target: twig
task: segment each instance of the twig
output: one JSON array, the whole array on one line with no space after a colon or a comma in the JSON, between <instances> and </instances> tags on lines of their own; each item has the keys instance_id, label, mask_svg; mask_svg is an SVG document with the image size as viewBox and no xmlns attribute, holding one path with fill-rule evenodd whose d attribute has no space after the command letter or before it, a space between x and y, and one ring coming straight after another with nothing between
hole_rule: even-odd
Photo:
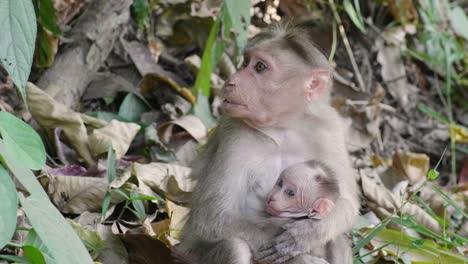
<instances>
[{"instance_id":1,"label":"twig","mask_svg":"<svg viewBox=\"0 0 468 264\"><path fill-rule=\"evenodd\" d=\"M338 21L340 34L343 40L344 44L352 65L359 87L362 92L366 92L365 87L363 79L355 60L354 56L352 51L342 23L333 0L329 0L329 3L332 8L333 13L336 21Z\"/></svg>"},{"instance_id":2,"label":"twig","mask_svg":"<svg viewBox=\"0 0 468 264\"><path fill-rule=\"evenodd\" d=\"M336 22L337 21L333 20L333 24L332 29L333 29L333 33L332 37L333 37L332 41L332 45L329 57L329 62L331 63L333 60L336 50L337 42L336 26Z\"/></svg>"}]
</instances>

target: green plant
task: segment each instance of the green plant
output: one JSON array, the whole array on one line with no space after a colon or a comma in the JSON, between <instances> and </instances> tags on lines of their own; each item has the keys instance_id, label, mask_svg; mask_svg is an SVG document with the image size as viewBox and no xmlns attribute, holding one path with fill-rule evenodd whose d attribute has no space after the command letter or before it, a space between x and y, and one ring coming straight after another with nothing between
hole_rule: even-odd
<instances>
[{"instance_id":1,"label":"green plant","mask_svg":"<svg viewBox=\"0 0 468 264\"><path fill-rule=\"evenodd\" d=\"M65 219L50 201L46 193L31 170L41 170L45 166L46 155L44 146L38 134L29 126L11 114L0 111L0 176L2 183L0 195L2 199L0 222L0 248L6 246L23 248L26 258L4 255L0 255L0 258L22 263L93 263L86 249L76 233ZM36 18L31 0L0 1L0 30L2 34L2 40L0 44L0 64L7 70L26 103L26 83L31 68L36 35ZM18 200L33 229L27 229L28 237L22 245L8 242L12 237L16 229L16 215L18 207ZM24 188L25 192L17 192L12 176L16 177Z\"/></svg>"}]
</instances>

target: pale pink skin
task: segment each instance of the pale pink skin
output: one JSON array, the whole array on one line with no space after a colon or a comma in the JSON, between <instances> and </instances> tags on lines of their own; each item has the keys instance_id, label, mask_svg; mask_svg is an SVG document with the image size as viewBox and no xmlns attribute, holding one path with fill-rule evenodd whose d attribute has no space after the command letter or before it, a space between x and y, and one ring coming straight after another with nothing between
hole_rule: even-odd
<instances>
[{"instance_id":1,"label":"pale pink skin","mask_svg":"<svg viewBox=\"0 0 468 264\"><path fill-rule=\"evenodd\" d=\"M311 69L303 64L300 59L290 59L298 56L288 50L279 50L266 44L261 44L245 52L244 67L228 78L222 91L223 102L222 108L229 116L241 119L252 127L267 127L276 126L283 127L301 117L296 114L303 114L307 104L318 99L327 89L329 82L329 71L322 68ZM288 89L282 89L284 83L288 83Z\"/></svg>"},{"instance_id":2,"label":"pale pink skin","mask_svg":"<svg viewBox=\"0 0 468 264\"><path fill-rule=\"evenodd\" d=\"M313 171L302 165L293 168L289 168L282 173L272 190L269 193L267 197L266 210L269 214L276 217L291 218L307 217L314 219L322 219L328 215L335 205L330 199L320 197L320 186L316 186L320 183L313 182L312 176Z\"/></svg>"}]
</instances>

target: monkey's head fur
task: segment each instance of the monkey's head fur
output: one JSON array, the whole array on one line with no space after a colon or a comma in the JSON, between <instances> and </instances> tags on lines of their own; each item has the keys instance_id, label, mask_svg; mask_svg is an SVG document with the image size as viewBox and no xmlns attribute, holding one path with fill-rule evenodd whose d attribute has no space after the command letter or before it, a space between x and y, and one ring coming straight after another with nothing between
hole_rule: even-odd
<instances>
[{"instance_id":1,"label":"monkey's head fur","mask_svg":"<svg viewBox=\"0 0 468 264\"><path fill-rule=\"evenodd\" d=\"M328 102L332 80L332 70L325 55L315 43L313 38L318 38L311 20L300 22L286 22L273 25L252 38L247 46L244 57L244 62L241 69L227 79L222 91L224 112L231 117L238 118L255 127L271 127L284 125L290 120L296 120L306 113L308 106Z\"/></svg>"}]
</instances>

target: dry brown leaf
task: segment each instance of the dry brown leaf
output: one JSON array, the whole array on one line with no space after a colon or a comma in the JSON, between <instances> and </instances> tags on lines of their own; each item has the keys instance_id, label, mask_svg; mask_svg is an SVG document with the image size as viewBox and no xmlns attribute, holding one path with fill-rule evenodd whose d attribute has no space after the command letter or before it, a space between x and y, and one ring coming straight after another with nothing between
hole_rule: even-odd
<instances>
[{"instance_id":1,"label":"dry brown leaf","mask_svg":"<svg viewBox=\"0 0 468 264\"><path fill-rule=\"evenodd\" d=\"M429 169L430 163L430 158L426 154L407 152L396 152L393 157L393 167L401 171L409 179L411 184L414 184L425 178Z\"/></svg>"},{"instance_id":2,"label":"dry brown leaf","mask_svg":"<svg viewBox=\"0 0 468 264\"><path fill-rule=\"evenodd\" d=\"M196 100L195 96L192 93L190 89L181 86L174 80L171 77L168 73L153 72L145 75L144 76L140 86L140 89L143 94L149 93L153 89L157 88L161 83L166 84L173 90L184 98L193 105Z\"/></svg>"},{"instance_id":3,"label":"dry brown leaf","mask_svg":"<svg viewBox=\"0 0 468 264\"><path fill-rule=\"evenodd\" d=\"M158 135L161 140L165 143L169 143L171 136L172 138L173 130L174 126L176 125L182 128L194 138L198 142L202 141L207 135L207 129L201 119L193 115L186 115L176 120L169 121L162 124L158 127Z\"/></svg>"},{"instance_id":4,"label":"dry brown leaf","mask_svg":"<svg viewBox=\"0 0 468 264\"><path fill-rule=\"evenodd\" d=\"M180 234L188 218L188 214L190 210L189 208L181 206L178 205L169 201L167 201L167 211L169 215L170 219L169 236L175 238L175 239L179 239Z\"/></svg>"},{"instance_id":5,"label":"dry brown leaf","mask_svg":"<svg viewBox=\"0 0 468 264\"><path fill-rule=\"evenodd\" d=\"M146 164L134 163L134 173L136 177L146 185L157 192L162 192L169 200L180 203L185 203L189 201L191 193L196 183L190 176L191 169L189 168L173 164L161 163L152 163Z\"/></svg>"},{"instance_id":6,"label":"dry brown leaf","mask_svg":"<svg viewBox=\"0 0 468 264\"><path fill-rule=\"evenodd\" d=\"M98 212L101 208L103 200L108 188L108 183L106 178L75 176L54 176L52 181L48 184L53 184L53 188L48 188L53 191L51 194L51 199L61 212L66 213L80 214L86 211L94 212ZM122 197L113 195L112 204L122 201Z\"/></svg>"},{"instance_id":7,"label":"dry brown leaf","mask_svg":"<svg viewBox=\"0 0 468 264\"><path fill-rule=\"evenodd\" d=\"M402 206L405 199L403 199L386 188L380 180L377 175L370 175L361 173L361 185L363 193L368 202L368 205L371 209L380 219L384 219L392 215L396 215L401 207L401 213L413 215L412 216L416 222L426 227L435 232L440 233L440 227L437 221L427 214L423 209L416 205L409 202Z\"/></svg>"},{"instance_id":8,"label":"dry brown leaf","mask_svg":"<svg viewBox=\"0 0 468 264\"><path fill-rule=\"evenodd\" d=\"M171 253L168 247L161 241L157 239L147 235L139 234L126 234L120 236L122 239L128 251L129 258L129 262L133 264L153 264L157 263L164 264L174 264L172 256L171 258Z\"/></svg>"},{"instance_id":9,"label":"dry brown leaf","mask_svg":"<svg viewBox=\"0 0 468 264\"><path fill-rule=\"evenodd\" d=\"M73 111L64 105L56 101L45 92L33 84L28 82L26 88L28 102L33 116L39 124L51 133L52 130L56 128L62 128L63 132L69 141L70 144L86 162L89 166L94 163L91 153L88 147L88 137L86 128L80 114Z\"/></svg>"},{"instance_id":10,"label":"dry brown leaf","mask_svg":"<svg viewBox=\"0 0 468 264\"><path fill-rule=\"evenodd\" d=\"M449 126L452 128L454 136L455 142L462 143L468 143L468 130L460 126L454 125ZM450 131L449 134L450 136Z\"/></svg>"},{"instance_id":11,"label":"dry brown leaf","mask_svg":"<svg viewBox=\"0 0 468 264\"><path fill-rule=\"evenodd\" d=\"M107 153L110 144L111 142L116 154L116 159L122 158L125 154L134 138L140 129L140 126L134 123L128 123L119 121L114 119L106 126L102 128L94 130L89 137L89 145L93 155L96 157L103 153Z\"/></svg>"}]
</instances>

